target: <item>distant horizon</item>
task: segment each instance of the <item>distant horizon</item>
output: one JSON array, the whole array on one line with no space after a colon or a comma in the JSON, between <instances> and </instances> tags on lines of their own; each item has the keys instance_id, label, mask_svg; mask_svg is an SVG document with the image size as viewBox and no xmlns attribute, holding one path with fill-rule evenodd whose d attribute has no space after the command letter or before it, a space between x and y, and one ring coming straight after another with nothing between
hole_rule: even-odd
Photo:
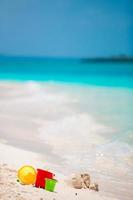
<instances>
[{"instance_id":1,"label":"distant horizon","mask_svg":"<svg viewBox=\"0 0 133 200\"><path fill-rule=\"evenodd\" d=\"M36 58L40 59L38 58L43 59L78 59L76 60L80 59L78 60L83 59L118 59L116 58L125 59L133 59L133 55L120 54L116 55L104 56L88 57L90 56L86 57L73 57L63 56L65 57L61 56L55 56L57 57L53 56L47 56L43 55L45 56L39 55L41 56L37 55L19 55L5 54L1 54L0 52L0 58L5 58L3 57L12 58Z\"/></svg>"}]
</instances>

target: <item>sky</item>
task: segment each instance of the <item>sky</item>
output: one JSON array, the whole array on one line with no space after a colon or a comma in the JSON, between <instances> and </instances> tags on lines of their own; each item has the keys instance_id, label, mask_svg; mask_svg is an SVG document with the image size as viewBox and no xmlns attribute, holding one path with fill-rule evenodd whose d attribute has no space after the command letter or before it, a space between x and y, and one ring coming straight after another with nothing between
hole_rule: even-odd
<instances>
[{"instance_id":1,"label":"sky","mask_svg":"<svg viewBox=\"0 0 133 200\"><path fill-rule=\"evenodd\" d=\"M82 57L97 57L117 55L124 54L129 55L133 55L133 0L0 0L0 54L26 56L62 57L72 57L77 58Z\"/></svg>"}]
</instances>

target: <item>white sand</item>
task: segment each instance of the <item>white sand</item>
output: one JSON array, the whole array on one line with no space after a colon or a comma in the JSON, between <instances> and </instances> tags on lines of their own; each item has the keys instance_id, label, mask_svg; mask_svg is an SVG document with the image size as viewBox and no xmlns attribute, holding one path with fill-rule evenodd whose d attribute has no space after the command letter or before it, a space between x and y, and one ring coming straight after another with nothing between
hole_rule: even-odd
<instances>
[{"instance_id":1,"label":"white sand","mask_svg":"<svg viewBox=\"0 0 133 200\"><path fill-rule=\"evenodd\" d=\"M22 150L9 146L2 144L0 144L0 157L2 161L1 160L0 169L0 199L5 200L11 199L12 200L55 200L72 200L77 199L86 200L90 199L97 200L116 200L116 198L110 198L105 195L102 194L102 192L98 192L86 190L85 189L79 190L74 189L69 185L66 183L65 178L57 173L56 173L58 181L55 192L53 193L49 192L45 190L36 188L32 186L22 185L21 184L17 182L17 171L19 167L25 164L29 164L33 166L37 166L42 167L43 165L42 163L38 161L37 156L36 154Z\"/></svg>"},{"instance_id":2,"label":"white sand","mask_svg":"<svg viewBox=\"0 0 133 200\"><path fill-rule=\"evenodd\" d=\"M92 117L98 113L92 112L91 107L97 106L97 110L102 107L104 109L105 105L103 103L102 97L106 94L108 90L102 89L89 89L90 96L86 96L88 89L81 89L79 94L79 87L74 94L71 88L45 84L31 83L18 83L2 82L0 85L0 199L4 200L8 199L17 200L37 200L41 198L45 200L70 200L76 199L83 200L112 200L116 199L123 200L131 200L133 195L132 188L133 184L132 179L131 167L130 150L129 146L122 143L109 144L109 136L114 133L114 129L102 123L101 110L99 111L101 119L98 121ZM56 189L56 193L52 193L30 186L23 186L16 182L16 172L22 165L31 165L36 168L48 169L54 172L59 181ZM98 182L100 190L99 192L84 190L75 190L65 182L72 173L76 173L81 170L85 170L84 173L89 171L94 182ZM99 106L93 103L93 98L99 98L102 93ZM125 98L122 92L118 95L125 99L121 101L121 106L126 105L126 96ZM111 102L108 101L106 107L110 109ZM116 90L113 99L118 94ZM84 95L83 99L80 94Z\"/></svg>"}]
</instances>

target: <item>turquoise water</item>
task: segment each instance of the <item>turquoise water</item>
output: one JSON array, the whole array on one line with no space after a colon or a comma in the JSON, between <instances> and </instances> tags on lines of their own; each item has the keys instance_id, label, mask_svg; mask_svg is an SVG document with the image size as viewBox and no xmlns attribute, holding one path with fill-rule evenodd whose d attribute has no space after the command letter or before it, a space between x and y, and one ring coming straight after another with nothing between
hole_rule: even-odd
<instances>
[{"instance_id":1,"label":"turquoise water","mask_svg":"<svg viewBox=\"0 0 133 200\"><path fill-rule=\"evenodd\" d=\"M87 84L103 86L124 87L126 87L133 88L133 63L111 62L106 62L102 63L94 62L84 63L78 60L56 60L28 59L30 60L22 59L1 59L0 62L0 79L3 80L20 80L22 81L26 80L47 81L52 81L83 84Z\"/></svg>"},{"instance_id":2,"label":"turquoise water","mask_svg":"<svg viewBox=\"0 0 133 200\"><path fill-rule=\"evenodd\" d=\"M132 199L132 195L127 196L128 191L130 191L133 184L133 108L132 104L133 100L133 67L132 63L118 63L113 62L95 63L84 63L77 60L53 60L31 59L0 59L0 66L0 137L1 141L6 141L7 144L39 153L45 162L55 163L54 169L61 172L69 175L79 171L87 171L97 177L101 182L100 187L107 179L111 186L105 183L104 191L110 193L121 200L127 200Z\"/></svg>"}]
</instances>

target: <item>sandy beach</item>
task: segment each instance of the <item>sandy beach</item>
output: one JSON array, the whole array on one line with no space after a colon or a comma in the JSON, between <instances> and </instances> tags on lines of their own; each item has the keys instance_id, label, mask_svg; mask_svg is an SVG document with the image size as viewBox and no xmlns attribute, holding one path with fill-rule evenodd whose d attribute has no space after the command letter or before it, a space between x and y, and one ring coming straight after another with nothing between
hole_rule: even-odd
<instances>
[{"instance_id":1,"label":"sandy beach","mask_svg":"<svg viewBox=\"0 0 133 200\"><path fill-rule=\"evenodd\" d=\"M5 200L11 199L14 200L65 200L72 199L86 200L90 199L97 200L131 200L133 195L132 190L133 185L132 178L132 159L130 146L122 143L109 143L109 137L115 133L115 128L107 123L103 123L102 119L96 120L98 117L95 112L92 112L91 107L86 108L86 105L92 104L95 95L99 95L100 108L103 101L103 94L108 91L103 88L99 89L95 88L85 88L73 86L75 90L74 93L72 87L49 84L43 84L32 82L21 83L15 82L1 82L0 85L0 199ZM55 173L58 181L55 193L48 192L42 189L38 189L32 186L26 186L22 185L17 182L17 170L24 165L31 165L37 168L47 169ZM93 181L99 183L99 192L92 191L84 189L78 190L74 189L68 182L74 173L81 172L90 173ZM122 90L118 94L126 99L121 102L121 107L124 104L127 97L125 98ZM130 90L126 95L131 95ZM113 90L116 96L118 92ZM89 96L85 95L88 91ZM110 88L109 93L113 91ZM83 98L78 94L82 94ZM108 105L112 103L108 101ZM85 139L89 136L89 140ZM108 133L108 138L105 134ZM94 119L93 115L97 117ZM103 149L106 147L107 143L107 149Z\"/></svg>"},{"instance_id":2,"label":"sandy beach","mask_svg":"<svg viewBox=\"0 0 133 200\"><path fill-rule=\"evenodd\" d=\"M0 0L0 200L133 200L133 44L133 0L101 0L103 1L86 0Z\"/></svg>"},{"instance_id":3,"label":"sandy beach","mask_svg":"<svg viewBox=\"0 0 133 200\"><path fill-rule=\"evenodd\" d=\"M3 162L1 162L0 167L0 199L5 200L11 199L12 200L56 200L81 199L86 200L90 199L99 200L116 200L116 198L110 197L109 197L105 194L104 193L99 191L100 192L85 190L86 189L79 190L72 188L72 186L68 184L67 179L68 181L68 177L65 177L57 172L56 175L58 182L55 192L49 192L45 190L33 187L34 186L21 185L21 184L17 182L17 170L23 165L21 164L27 163L33 166L40 166L44 168L43 164L38 162L37 155L36 155L30 152L28 152L12 147L5 145L0 145L0 157L2 158ZM17 158L21 156L21 160Z\"/></svg>"}]
</instances>

